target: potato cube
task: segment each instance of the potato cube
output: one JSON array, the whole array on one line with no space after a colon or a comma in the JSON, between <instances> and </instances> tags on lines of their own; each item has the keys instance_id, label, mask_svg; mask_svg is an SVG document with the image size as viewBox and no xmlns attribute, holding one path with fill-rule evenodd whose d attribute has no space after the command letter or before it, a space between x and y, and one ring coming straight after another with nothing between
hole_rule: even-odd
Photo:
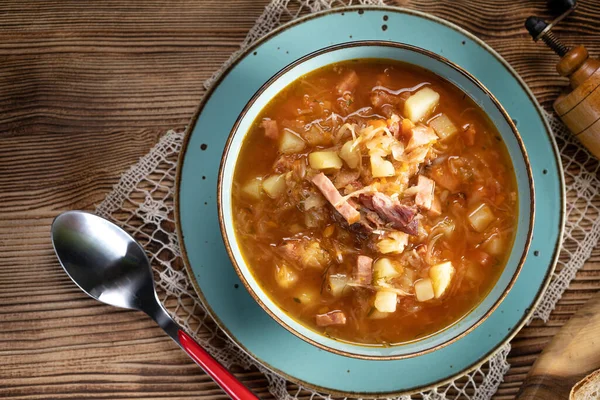
<instances>
[{"instance_id":1,"label":"potato cube","mask_svg":"<svg viewBox=\"0 0 600 400\"><path fill-rule=\"evenodd\" d=\"M383 313L388 312L395 312L396 310L397 298L397 294L392 292L386 291L377 291L375 298L374 305L377 310Z\"/></svg>"},{"instance_id":2,"label":"potato cube","mask_svg":"<svg viewBox=\"0 0 600 400\"><path fill-rule=\"evenodd\" d=\"M379 258L373 265L373 279L376 284L379 280L388 281L396 277L400 276L401 273L389 258Z\"/></svg>"},{"instance_id":3,"label":"potato cube","mask_svg":"<svg viewBox=\"0 0 600 400\"><path fill-rule=\"evenodd\" d=\"M284 174L280 175L273 175L265 179L262 183L262 187L269 197L274 198L278 197L285 192L286 188L286 184L285 175Z\"/></svg>"},{"instance_id":4,"label":"potato cube","mask_svg":"<svg viewBox=\"0 0 600 400\"><path fill-rule=\"evenodd\" d=\"M495 220L495 216L489 206L485 203L480 203L470 211L468 215L468 219L470 223L474 230L478 232L482 232Z\"/></svg>"},{"instance_id":5,"label":"potato cube","mask_svg":"<svg viewBox=\"0 0 600 400\"><path fill-rule=\"evenodd\" d=\"M413 288L416 274L414 270L408 268L404 268L402 275L399 279L395 282L398 288L406 292L410 292Z\"/></svg>"},{"instance_id":6,"label":"potato cube","mask_svg":"<svg viewBox=\"0 0 600 400\"><path fill-rule=\"evenodd\" d=\"M433 266L430 268L429 273L434 290L435 298L440 298L447 290L454 275L455 270L450 261L448 261Z\"/></svg>"},{"instance_id":7,"label":"potato cube","mask_svg":"<svg viewBox=\"0 0 600 400\"><path fill-rule=\"evenodd\" d=\"M491 254L495 256L499 256L503 254L505 250L505 240L498 234L493 234L487 241L483 246L486 251Z\"/></svg>"},{"instance_id":8,"label":"potato cube","mask_svg":"<svg viewBox=\"0 0 600 400\"><path fill-rule=\"evenodd\" d=\"M261 198L262 192L262 187L261 183L262 179L259 177L252 179L245 184L242 189L242 192L249 197L256 200Z\"/></svg>"},{"instance_id":9,"label":"potato cube","mask_svg":"<svg viewBox=\"0 0 600 400\"><path fill-rule=\"evenodd\" d=\"M457 128L449 118L446 114L441 114L429 122L429 126L433 129L441 140L445 140L449 138L458 132Z\"/></svg>"},{"instance_id":10,"label":"potato cube","mask_svg":"<svg viewBox=\"0 0 600 400\"><path fill-rule=\"evenodd\" d=\"M304 200L304 210L307 211L313 208L317 208L321 207L326 204L326 201L323 196L319 193L313 193Z\"/></svg>"},{"instance_id":11,"label":"potato cube","mask_svg":"<svg viewBox=\"0 0 600 400\"><path fill-rule=\"evenodd\" d=\"M383 254L388 254L392 253L397 254L402 253L404 249L408 243L408 234L401 232L391 232L388 237L380 240L376 245L379 252Z\"/></svg>"},{"instance_id":12,"label":"potato cube","mask_svg":"<svg viewBox=\"0 0 600 400\"><path fill-rule=\"evenodd\" d=\"M321 170L329 170L334 169L339 170L342 166L342 161L336 152L330 151L311 152L308 157L310 167L314 169Z\"/></svg>"},{"instance_id":13,"label":"potato cube","mask_svg":"<svg viewBox=\"0 0 600 400\"><path fill-rule=\"evenodd\" d=\"M475 282L477 286L484 278L485 273L479 264L466 261L463 267L465 269L464 276L465 279L471 282Z\"/></svg>"},{"instance_id":14,"label":"potato cube","mask_svg":"<svg viewBox=\"0 0 600 400\"><path fill-rule=\"evenodd\" d=\"M370 312L368 313L367 317L374 320L383 319L389 316L391 314L388 312L382 312L376 309L377 308L372 308Z\"/></svg>"},{"instance_id":15,"label":"potato cube","mask_svg":"<svg viewBox=\"0 0 600 400\"><path fill-rule=\"evenodd\" d=\"M304 149L306 144L302 138L289 129L285 129L281 137L279 145L279 150L281 153L288 154L298 153Z\"/></svg>"},{"instance_id":16,"label":"potato cube","mask_svg":"<svg viewBox=\"0 0 600 400\"><path fill-rule=\"evenodd\" d=\"M370 157L371 163L371 170L373 177L377 178L384 177L390 177L395 175L395 170L393 164L389 161L385 160L379 156L374 155Z\"/></svg>"},{"instance_id":17,"label":"potato cube","mask_svg":"<svg viewBox=\"0 0 600 400\"><path fill-rule=\"evenodd\" d=\"M351 140L346 142L342 147L339 155L346 163L350 168L354 169L358 167L360 163L360 159L361 155L358 146L354 146L354 141Z\"/></svg>"},{"instance_id":18,"label":"potato cube","mask_svg":"<svg viewBox=\"0 0 600 400\"><path fill-rule=\"evenodd\" d=\"M317 301L320 297L319 293L316 291L309 289L303 289L294 299L295 301L301 304L306 305L311 304Z\"/></svg>"},{"instance_id":19,"label":"potato cube","mask_svg":"<svg viewBox=\"0 0 600 400\"><path fill-rule=\"evenodd\" d=\"M418 301L423 302L428 301L434 298L435 296L433 287L431 279L421 279L414 283L415 294Z\"/></svg>"},{"instance_id":20,"label":"potato cube","mask_svg":"<svg viewBox=\"0 0 600 400\"><path fill-rule=\"evenodd\" d=\"M329 288L333 296L338 297L342 295L347 286L349 279L347 275L343 274L333 274L329 276Z\"/></svg>"},{"instance_id":21,"label":"potato cube","mask_svg":"<svg viewBox=\"0 0 600 400\"><path fill-rule=\"evenodd\" d=\"M410 119L414 123L422 120L431 114L439 102L440 95L429 87L424 87L409 97L404 104L404 116Z\"/></svg>"}]
</instances>

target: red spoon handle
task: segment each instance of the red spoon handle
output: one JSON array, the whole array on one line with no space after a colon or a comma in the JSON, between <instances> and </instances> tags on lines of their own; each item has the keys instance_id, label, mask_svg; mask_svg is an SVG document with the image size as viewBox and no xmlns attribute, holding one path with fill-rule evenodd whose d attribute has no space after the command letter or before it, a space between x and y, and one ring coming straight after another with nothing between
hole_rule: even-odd
<instances>
[{"instance_id":1,"label":"red spoon handle","mask_svg":"<svg viewBox=\"0 0 600 400\"><path fill-rule=\"evenodd\" d=\"M182 330L178 330L178 335L181 346L187 353L229 396L235 400L242 400L259 399L247 388L230 372L217 361L198 344L186 333Z\"/></svg>"}]
</instances>

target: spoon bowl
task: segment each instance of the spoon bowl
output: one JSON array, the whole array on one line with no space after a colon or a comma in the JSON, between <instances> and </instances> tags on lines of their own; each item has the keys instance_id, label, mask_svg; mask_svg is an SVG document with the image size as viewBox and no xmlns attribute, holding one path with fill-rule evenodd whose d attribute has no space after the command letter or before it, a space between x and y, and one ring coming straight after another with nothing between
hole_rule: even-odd
<instances>
[{"instance_id":1,"label":"spoon bowl","mask_svg":"<svg viewBox=\"0 0 600 400\"><path fill-rule=\"evenodd\" d=\"M144 311L146 307L154 301L155 291L150 264L143 248L128 234L117 226L104 219L88 213L74 211L60 214L52 223L52 240L55 251L64 269L74 282L86 293L97 300L117 307Z\"/></svg>"},{"instance_id":2,"label":"spoon bowl","mask_svg":"<svg viewBox=\"0 0 600 400\"><path fill-rule=\"evenodd\" d=\"M187 334L171 317L162 306L157 296L150 263L143 248L126 232L116 225L98 216L80 211L68 211L56 217L51 228L52 243L56 254L64 270L77 286L92 298L113 306L142 311L152 318L214 381L233 399L257 399L254 395Z\"/></svg>"}]
</instances>

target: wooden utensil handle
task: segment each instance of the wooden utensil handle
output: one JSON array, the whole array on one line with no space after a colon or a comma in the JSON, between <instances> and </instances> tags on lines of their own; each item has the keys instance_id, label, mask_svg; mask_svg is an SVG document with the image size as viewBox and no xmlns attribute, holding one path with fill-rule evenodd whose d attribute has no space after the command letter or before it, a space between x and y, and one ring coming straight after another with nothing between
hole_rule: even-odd
<instances>
[{"instance_id":1,"label":"wooden utensil handle","mask_svg":"<svg viewBox=\"0 0 600 400\"><path fill-rule=\"evenodd\" d=\"M520 400L539 400L568 399L572 386L586 375L600 367L600 292L591 299L565 324L539 357L529 372L523 385L516 398Z\"/></svg>"},{"instance_id":2,"label":"wooden utensil handle","mask_svg":"<svg viewBox=\"0 0 600 400\"><path fill-rule=\"evenodd\" d=\"M179 329L178 335L181 346L192 359L234 400L248 400L259 399L255 395L238 380L231 372L226 369L208 353L187 334L183 331Z\"/></svg>"}]
</instances>

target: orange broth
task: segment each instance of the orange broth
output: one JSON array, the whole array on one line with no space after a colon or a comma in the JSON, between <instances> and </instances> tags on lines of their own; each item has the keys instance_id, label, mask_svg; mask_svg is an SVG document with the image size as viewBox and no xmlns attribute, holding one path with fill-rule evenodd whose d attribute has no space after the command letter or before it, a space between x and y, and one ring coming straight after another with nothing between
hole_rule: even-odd
<instances>
[{"instance_id":1,"label":"orange broth","mask_svg":"<svg viewBox=\"0 0 600 400\"><path fill-rule=\"evenodd\" d=\"M277 95L264 109L251 128L243 144L235 172L232 197L235 232L246 262L264 291L289 315L311 329L337 339L369 345L392 345L419 339L444 329L461 319L480 303L497 281L510 254L517 223L517 188L512 164L500 135L482 110L462 91L442 78L416 66L387 60L361 60L340 63L322 68L298 79ZM367 187L365 194L343 199L359 213L364 225L345 220L312 179L321 172L334 184L342 197ZM419 121L405 121L406 105L411 96L424 88L430 88L440 96L436 107ZM375 191L396 208L415 214L418 230L412 234L404 232L412 230L372 204ZM344 158L340 164L343 143L355 140L350 126L358 137L360 165L352 168ZM313 168L308 154L316 151L326 151L337 166L323 169ZM360 255L372 259L371 278L357 279L357 259ZM285 132L292 133L304 143L302 150L286 148L286 154L282 154L282 142ZM411 144L423 132L437 134L439 139L408 152ZM443 263L452 276L448 284L433 278L432 267ZM382 160L394 167L393 175L375 178L375 164ZM431 129L441 114L453 123L445 132ZM385 143L379 150L369 149L369 139L377 127L381 131L374 137ZM266 192L266 178L281 177L274 194ZM433 196L421 188L420 181L434 183ZM268 137L264 119L277 123ZM397 251L382 250L382 241L387 239ZM381 258L394 269L383 272ZM343 280L343 289L332 284L334 278ZM431 299L431 288L444 291ZM476 214L484 208L487 214Z\"/></svg>"}]
</instances>

